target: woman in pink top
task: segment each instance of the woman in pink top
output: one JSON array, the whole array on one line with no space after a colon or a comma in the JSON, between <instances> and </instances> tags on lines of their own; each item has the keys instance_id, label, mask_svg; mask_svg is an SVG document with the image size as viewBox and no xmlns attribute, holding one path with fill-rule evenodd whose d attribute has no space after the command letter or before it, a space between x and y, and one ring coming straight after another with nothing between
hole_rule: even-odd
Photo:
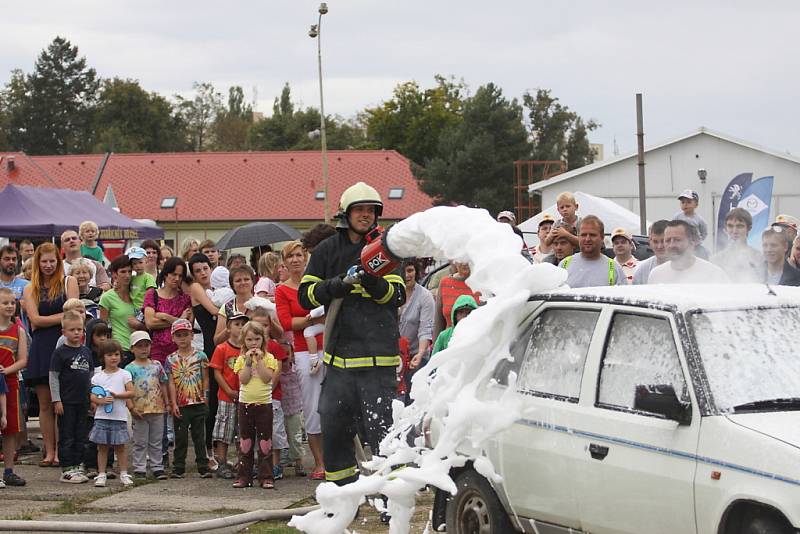
<instances>
[{"instance_id":1,"label":"woman in pink top","mask_svg":"<svg viewBox=\"0 0 800 534\"><path fill-rule=\"evenodd\" d=\"M284 330L298 332L293 337L296 370L299 377L303 403L304 420L310 448L314 457L314 467L311 475L311 479L324 480L324 466L322 457L320 417L318 411L319 398L325 370L321 360L322 351L312 355L308 351L308 347L301 331L315 323L324 323L324 317L314 319L299 303L297 293L306 265L308 256L300 241L293 241L283 247L282 256L290 277L276 288L275 298L278 317ZM323 347L321 334L316 337L318 347Z\"/></svg>"},{"instance_id":2,"label":"woman in pink top","mask_svg":"<svg viewBox=\"0 0 800 534\"><path fill-rule=\"evenodd\" d=\"M191 296L182 292L182 284L188 284L187 269L186 265L180 257L172 257L167 259L159 275L158 282L160 289L151 288L146 293L143 305L146 325L152 339L151 358L163 364L168 356L178 348L172 340L171 331L171 324L181 318L193 322Z\"/></svg>"}]
</instances>

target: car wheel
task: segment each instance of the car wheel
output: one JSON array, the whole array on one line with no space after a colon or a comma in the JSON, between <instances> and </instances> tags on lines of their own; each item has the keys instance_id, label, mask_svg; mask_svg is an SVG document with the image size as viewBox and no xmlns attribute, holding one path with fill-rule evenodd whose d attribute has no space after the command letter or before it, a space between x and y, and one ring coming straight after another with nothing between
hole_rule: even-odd
<instances>
[{"instance_id":1,"label":"car wheel","mask_svg":"<svg viewBox=\"0 0 800 534\"><path fill-rule=\"evenodd\" d=\"M457 477L455 481L458 491L447 504L446 513L446 533L451 534L503 534L516 531L494 491L488 481L474 471L465 471Z\"/></svg>"},{"instance_id":2,"label":"car wheel","mask_svg":"<svg viewBox=\"0 0 800 534\"><path fill-rule=\"evenodd\" d=\"M750 520L742 531L742 534L790 534L794 532L786 523L786 522L772 515L763 515Z\"/></svg>"}]
</instances>

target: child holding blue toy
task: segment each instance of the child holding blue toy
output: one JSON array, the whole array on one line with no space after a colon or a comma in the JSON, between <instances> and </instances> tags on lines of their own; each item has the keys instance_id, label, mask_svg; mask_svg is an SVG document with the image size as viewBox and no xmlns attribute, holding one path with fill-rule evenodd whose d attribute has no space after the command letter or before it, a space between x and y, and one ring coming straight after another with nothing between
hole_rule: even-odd
<instances>
[{"instance_id":1,"label":"child holding blue toy","mask_svg":"<svg viewBox=\"0 0 800 534\"><path fill-rule=\"evenodd\" d=\"M131 373L119 367L122 357L122 347L117 340L107 340L100 346L98 354L105 367L91 378L91 401L96 405L94 425L88 438L98 445L98 467L99 473L95 479L95 487L105 487L107 480L106 466L109 447L113 448L119 463L121 483L125 486L132 486L134 481L127 471L127 458L126 445L130 438L127 426L128 414L125 400L133 398L134 392Z\"/></svg>"}]
</instances>

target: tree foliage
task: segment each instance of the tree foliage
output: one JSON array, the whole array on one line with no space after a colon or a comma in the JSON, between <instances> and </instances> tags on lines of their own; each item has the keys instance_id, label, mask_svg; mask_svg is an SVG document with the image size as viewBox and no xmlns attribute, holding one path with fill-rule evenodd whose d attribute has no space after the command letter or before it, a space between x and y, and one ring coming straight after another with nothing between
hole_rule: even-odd
<instances>
[{"instance_id":1,"label":"tree foliage","mask_svg":"<svg viewBox=\"0 0 800 534\"><path fill-rule=\"evenodd\" d=\"M227 107L218 111L212 127L213 139L213 149L223 151L240 151L249 149L248 137L249 131L253 123L253 114L251 105L246 103L242 86L231 86L229 90Z\"/></svg>"},{"instance_id":2,"label":"tree foliage","mask_svg":"<svg viewBox=\"0 0 800 534\"><path fill-rule=\"evenodd\" d=\"M86 58L78 56L78 48L62 37L56 37L50 45L40 53L32 73L28 75L16 70L4 92L4 99L7 111L7 134L9 142L17 149L33 154L65 154L89 150L88 141L93 136L91 131L93 110L100 82L94 69L87 66Z\"/></svg>"},{"instance_id":3,"label":"tree foliage","mask_svg":"<svg viewBox=\"0 0 800 534\"><path fill-rule=\"evenodd\" d=\"M523 96L523 102L528 111L528 116L531 128L531 136L533 140L532 153L532 159L539 160L563 160L567 162L568 169L574 169L593 162L594 154L588 142L588 133L600 126L592 120L586 122L574 112L560 103L558 98L552 96L551 91L544 89L537 89L535 96L526 92Z\"/></svg>"},{"instance_id":4,"label":"tree foliage","mask_svg":"<svg viewBox=\"0 0 800 534\"><path fill-rule=\"evenodd\" d=\"M293 100L288 82L273 103L272 115L257 121L241 86L229 87L226 101L211 83L193 83L194 96L167 98L146 90L135 80L116 78L102 81L69 41L58 36L40 53L30 74L15 69L0 94L0 150L21 150L31 154L65 154L91 151L144 152L203 150L320 150L320 110L297 105ZM561 103L547 88L523 94L522 103L506 97L498 86L490 82L470 96L465 82L436 74L430 88L413 81L398 84L388 100L349 119L336 115L325 117L328 149L392 148L408 158L422 189L441 204L457 203L484 207L494 212L513 207L513 162L518 159L563 160L571 170L590 163L595 159L587 136L600 125L585 119Z\"/></svg>"},{"instance_id":5,"label":"tree foliage","mask_svg":"<svg viewBox=\"0 0 800 534\"><path fill-rule=\"evenodd\" d=\"M152 152L181 151L189 149L184 125L174 113L173 105L163 97L155 93L148 93L140 86L138 81L115 78L103 82L94 115L94 129L96 138L94 146L94 152Z\"/></svg>"},{"instance_id":6,"label":"tree foliage","mask_svg":"<svg viewBox=\"0 0 800 534\"><path fill-rule=\"evenodd\" d=\"M221 94L214 88L213 84L207 82L203 83L195 82L192 87L196 94L191 100L176 94L178 114L185 125L189 143L194 151L208 150L209 146L213 145L212 127L218 115L223 110Z\"/></svg>"},{"instance_id":7,"label":"tree foliage","mask_svg":"<svg viewBox=\"0 0 800 534\"><path fill-rule=\"evenodd\" d=\"M415 163L423 165L436 155L441 134L448 128L456 125L460 122L464 95L466 87L462 80L457 82L452 78L446 78L440 75L435 75L436 86L422 90L417 82L411 81L400 84L395 88L392 98L376 108L367 108L362 115L362 120L366 125L368 146L375 148L395 149Z\"/></svg>"},{"instance_id":8,"label":"tree foliage","mask_svg":"<svg viewBox=\"0 0 800 534\"><path fill-rule=\"evenodd\" d=\"M319 150L321 145L320 132L320 114L318 109L311 107L297 110L291 96L291 88L287 82L283 88L280 96L274 99L272 115L254 124L250 131L250 147L255 150ZM364 147L363 127L355 121L347 121L338 116L325 116L327 148L333 150Z\"/></svg>"},{"instance_id":9,"label":"tree foliage","mask_svg":"<svg viewBox=\"0 0 800 534\"><path fill-rule=\"evenodd\" d=\"M463 101L462 120L448 128L442 133L436 155L429 160L426 168L416 168L415 174L420 180L421 188L440 204L454 203L482 207L494 212L509 208L513 201L513 161L530 155L530 145L527 139L528 135L523 123L523 111L516 99L509 100L504 97L501 89L490 83L479 88L473 96Z\"/></svg>"}]
</instances>

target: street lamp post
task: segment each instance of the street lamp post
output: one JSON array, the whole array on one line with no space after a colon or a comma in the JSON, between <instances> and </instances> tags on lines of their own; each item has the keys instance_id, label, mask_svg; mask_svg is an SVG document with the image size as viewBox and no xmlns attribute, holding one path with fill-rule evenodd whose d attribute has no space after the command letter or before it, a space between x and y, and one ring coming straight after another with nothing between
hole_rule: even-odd
<instances>
[{"instance_id":1,"label":"street lamp post","mask_svg":"<svg viewBox=\"0 0 800 534\"><path fill-rule=\"evenodd\" d=\"M322 63L321 54L321 24L322 16L328 12L328 8L326 3L321 3L318 9L319 16L317 25L312 25L308 33L311 38L317 39L318 51L318 71L320 95L320 132L321 148L323 172L324 218L326 224L330 222L328 186L329 186L329 176L325 121L323 91Z\"/></svg>"}]
</instances>

